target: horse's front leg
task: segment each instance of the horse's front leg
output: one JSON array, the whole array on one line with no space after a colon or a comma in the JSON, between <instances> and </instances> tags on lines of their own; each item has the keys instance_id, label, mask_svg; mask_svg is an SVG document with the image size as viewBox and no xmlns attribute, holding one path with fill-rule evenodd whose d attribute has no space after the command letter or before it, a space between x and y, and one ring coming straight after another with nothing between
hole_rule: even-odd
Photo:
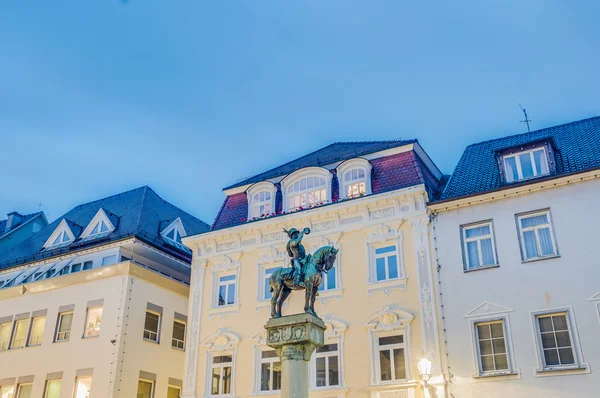
<instances>
[{"instance_id":1,"label":"horse's front leg","mask_svg":"<svg viewBox=\"0 0 600 398\"><path fill-rule=\"evenodd\" d=\"M271 316L272 318L276 316L277 312L277 308L276 307L280 293L281 289L281 285L277 288L275 288L272 294L271 303Z\"/></svg>"},{"instance_id":2,"label":"horse's front leg","mask_svg":"<svg viewBox=\"0 0 600 398\"><path fill-rule=\"evenodd\" d=\"M318 290L319 286L314 286L312 290L311 301L310 308L311 310L313 315L317 316L317 314L314 308L314 306L317 294L318 294Z\"/></svg>"},{"instance_id":3,"label":"horse's front leg","mask_svg":"<svg viewBox=\"0 0 600 398\"><path fill-rule=\"evenodd\" d=\"M306 313L313 314L313 312L311 308L311 304L313 289L314 285L313 285L312 281L305 281L305 303L304 310Z\"/></svg>"}]
</instances>

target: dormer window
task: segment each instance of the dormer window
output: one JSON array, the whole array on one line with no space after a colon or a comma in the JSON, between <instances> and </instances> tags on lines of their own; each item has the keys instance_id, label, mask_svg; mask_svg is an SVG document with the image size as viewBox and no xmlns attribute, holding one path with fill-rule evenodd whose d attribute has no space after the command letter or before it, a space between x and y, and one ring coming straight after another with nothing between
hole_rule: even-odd
<instances>
[{"instance_id":1,"label":"dormer window","mask_svg":"<svg viewBox=\"0 0 600 398\"><path fill-rule=\"evenodd\" d=\"M548 157L545 148L540 148L516 153L512 155L508 155L504 156L504 163L506 174L506 182L512 182L532 178L549 174L549 166Z\"/></svg>"},{"instance_id":2,"label":"dormer window","mask_svg":"<svg viewBox=\"0 0 600 398\"><path fill-rule=\"evenodd\" d=\"M191 254L191 250L182 243L182 237L185 237L187 235L184 228L180 218L178 218L166 227L161 233L163 240L170 245L175 247L187 253Z\"/></svg>"},{"instance_id":3,"label":"dormer window","mask_svg":"<svg viewBox=\"0 0 600 398\"><path fill-rule=\"evenodd\" d=\"M365 159L357 158L346 161L340 164L337 169L338 173L338 177L340 184L340 197L343 199L347 199L359 197L371 194L371 164Z\"/></svg>"},{"instance_id":4,"label":"dormer window","mask_svg":"<svg viewBox=\"0 0 600 398\"><path fill-rule=\"evenodd\" d=\"M107 213L104 209L100 208L99 210L82 233L82 242L97 239L104 237L108 235L115 230L118 217L111 213ZM109 216L109 214L113 218L112 222Z\"/></svg>"},{"instance_id":5,"label":"dormer window","mask_svg":"<svg viewBox=\"0 0 600 398\"><path fill-rule=\"evenodd\" d=\"M63 243L67 243L71 241L66 231L63 231L62 233L58 235L54 241L51 246L54 246L59 245Z\"/></svg>"},{"instance_id":6,"label":"dormer window","mask_svg":"<svg viewBox=\"0 0 600 398\"><path fill-rule=\"evenodd\" d=\"M102 220L97 223L96 224L92 230L89 236L90 237L109 231L109 229L106 224L103 220Z\"/></svg>"},{"instance_id":7,"label":"dormer window","mask_svg":"<svg viewBox=\"0 0 600 398\"><path fill-rule=\"evenodd\" d=\"M250 220L267 216L275 212L275 201L276 189L275 185L269 182L261 182L250 187L246 193L248 197L248 219Z\"/></svg>"},{"instance_id":8,"label":"dormer window","mask_svg":"<svg viewBox=\"0 0 600 398\"><path fill-rule=\"evenodd\" d=\"M282 180L282 190L284 193L284 211L294 211L324 204L331 200L331 173L327 170L322 168L313 167L300 170Z\"/></svg>"},{"instance_id":9,"label":"dormer window","mask_svg":"<svg viewBox=\"0 0 600 398\"><path fill-rule=\"evenodd\" d=\"M68 223L65 219L62 219L54 231L50 236L45 243L43 247L44 250L52 250L67 246L71 244L76 238ZM74 224L72 224L75 229L80 228Z\"/></svg>"}]
</instances>

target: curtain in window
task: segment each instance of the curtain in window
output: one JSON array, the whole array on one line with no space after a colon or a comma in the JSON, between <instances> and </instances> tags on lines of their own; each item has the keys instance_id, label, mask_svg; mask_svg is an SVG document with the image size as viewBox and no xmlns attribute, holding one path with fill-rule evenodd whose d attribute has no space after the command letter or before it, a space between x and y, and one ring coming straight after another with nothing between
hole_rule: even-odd
<instances>
[{"instance_id":1,"label":"curtain in window","mask_svg":"<svg viewBox=\"0 0 600 398\"><path fill-rule=\"evenodd\" d=\"M523 228L526 228L533 227L541 225L548 224L548 219L546 214L543 214L535 216L521 219L521 223Z\"/></svg>"},{"instance_id":2,"label":"curtain in window","mask_svg":"<svg viewBox=\"0 0 600 398\"><path fill-rule=\"evenodd\" d=\"M540 150L533 152L534 160L538 174L539 175L548 174L549 170L548 169L548 163L546 158L544 155L544 150Z\"/></svg>"},{"instance_id":3,"label":"curtain in window","mask_svg":"<svg viewBox=\"0 0 600 398\"><path fill-rule=\"evenodd\" d=\"M506 177L509 182L518 180L519 178L517 168L516 161L517 160L513 157L509 158L506 158L505 161Z\"/></svg>"},{"instance_id":4,"label":"curtain in window","mask_svg":"<svg viewBox=\"0 0 600 398\"><path fill-rule=\"evenodd\" d=\"M473 228L471 228L466 230L466 238L471 238L480 236L489 235L490 233L490 229L488 225L487 225L479 227Z\"/></svg>"},{"instance_id":5,"label":"curtain in window","mask_svg":"<svg viewBox=\"0 0 600 398\"><path fill-rule=\"evenodd\" d=\"M481 265L479 262L479 258L477 241L467 242L467 252L470 267L476 267Z\"/></svg>"},{"instance_id":6,"label":"curtain in window","mask_svg":"<svg viewBox=\"0 0 600 398\"><path fill-rule=\"evenodd\" d=\"M494 264L494 259L492 243L491 239L483 239L485 240L481 240L481 245L482 255L483 265L489 265Z\"/></svg>"},{"instance_id":7,"label":"curtain in window","mask_svg":"<svg viewBox=\"0 0 600 398\"><path fill-rule=\"evenodd\" d=\"M534 231L527 231L523 233L523 234L526 256L528 258L533 258L538 257L537 245Z\"/></svg>"},{"instance_id":8,"label":"curtain in window","mask_svg":"<svg viewBox=\"0 0 600 398\"><path fill-rule=\"evenodd\" d=\"M549 228L542 228L537 231L540 244L541 255L545 256L554 254L554 250L550 230Z\"/></svg>"}]
</instances>

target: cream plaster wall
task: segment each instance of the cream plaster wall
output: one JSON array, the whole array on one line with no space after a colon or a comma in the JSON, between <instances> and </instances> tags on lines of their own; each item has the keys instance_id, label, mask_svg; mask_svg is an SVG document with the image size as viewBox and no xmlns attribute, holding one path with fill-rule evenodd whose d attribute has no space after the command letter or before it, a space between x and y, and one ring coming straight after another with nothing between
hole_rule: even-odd
<instances>
[{"instance_id":1,"label":"cream plaster wall","mask_svg":"<svg viewBox=\"0 0 600 398\"><path fill-rule=\"evenodd\" d=\"M450 379L449 390L456 398L479 397L542 397L547 398L580 397L597 397L600 389L600 379L593 374L600 371L600 346L597 339L600 332L598 313L599 294L595 300L589 300L600 292L600 249L597 231L600 217L594 207L600 198L600 179L588 181L540 191L439 213L434 223L443 299ZM572 306L584 361L592 372L564 373L544 377L535 371L539 366L530 311L558 308ZM464 317L485 301L492 303L476 311L479 317L495 317L487 312L505 311L510 323L510 333L516 368L521 375L478 379L473 377L477 372L469 318ZM550 208L556 241L560 257L525 263L521 261L515 214ZM460 233L460 225L493 219L499 267L463 273Z\"/></svg>"}]
</instances>

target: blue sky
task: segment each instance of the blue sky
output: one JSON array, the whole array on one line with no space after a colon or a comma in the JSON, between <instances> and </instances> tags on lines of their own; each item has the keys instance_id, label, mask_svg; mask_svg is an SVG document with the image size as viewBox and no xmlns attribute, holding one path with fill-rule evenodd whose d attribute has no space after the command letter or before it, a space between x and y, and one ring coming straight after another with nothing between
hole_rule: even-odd
<instances>
[{"instance_id":1,"label":"blue sky","mask_svg":"<svg viewBox=\"0 0 600 398\"><path fill-rule=\"evenodd\" d=\"M379 140L416 137L444 173L451 173L466 144L525 131L518 103L526 106L535 129L600 114L600 52L599 1L540 1L398 2L244 0L202 1L132 0L4 2L0 6L0 165L2 185L0 216L14 210L31 213L41 207L52 221L76 205L146 184L167 200L210 223L224 198L220 188L336 141Z\"/></svg>"}]
</instances>

